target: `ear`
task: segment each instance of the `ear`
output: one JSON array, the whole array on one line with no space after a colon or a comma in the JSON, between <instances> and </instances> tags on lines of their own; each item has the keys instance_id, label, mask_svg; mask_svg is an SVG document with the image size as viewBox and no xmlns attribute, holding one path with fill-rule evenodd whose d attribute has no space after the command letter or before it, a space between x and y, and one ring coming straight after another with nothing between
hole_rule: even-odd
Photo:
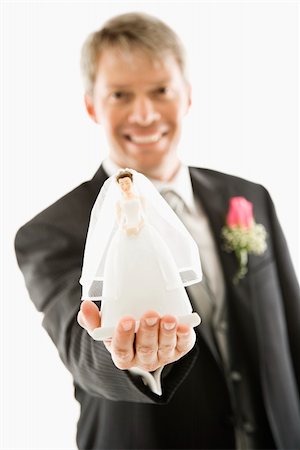
<instances>
[{"instance_id":1,"label":"ear","mask_svg":"<svg viewBox=\"0 0 300 450\"><path fill-rule=\"evenodd\" d=\"M192 103L192 88L190 83L188 81L187 84L187 108L186 112L188 112L190 107Z\"/></svg>"},{"instance_id":2,"label":"ear","mask_svg":"<svg viewBox=\"0 0 300 450\"><path fill-rule=\"evenodd\" d=\"M190 83L186 81L185 84L186 96L185 103L186 101L184 114L185 116L188 112L192 103L192 90L191 85Z\"/></svg>"},{"instance_id":3,"label":"ear","mask_svg":"<svg viewBox=\"0 0 300 450\"><path fill-rule=\"evenodd\" d=\"M91 95L90 95L86 93L84 96L84 100L86 109L88 114L90 117L95 123L99 123L99 121L97 118L96 111L95 113L94 103L92 98Z\"/></svg>"}]
</instances>

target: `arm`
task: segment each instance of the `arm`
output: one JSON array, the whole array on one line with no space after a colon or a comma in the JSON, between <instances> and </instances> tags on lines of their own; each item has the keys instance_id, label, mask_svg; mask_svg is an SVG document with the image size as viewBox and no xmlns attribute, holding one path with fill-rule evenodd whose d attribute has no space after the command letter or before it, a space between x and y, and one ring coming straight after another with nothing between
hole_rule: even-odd
<instances>
[{"instance_id":1,"label":"arm","mask_svg":"<svg viewBox=\"0 0 300 450\"><path fill-rule=\"evenodd\" d=\"M128 227L128 226L125 221L123 225L123 230L128 236L137 235L140 231L144 224L144 209L143 204L144 206L144 199L141 197L137 197L140 199L141 203L140 213L140 217L138 225L133 227Z\"/></svg>"},{"instance_id":2,"label":"arm","mask_svg":"<svg viewBox=\"0 0 300 450\"><path fill-rule=\"evenodd\" d=\"M120 202L117 202L116 207L116 219L118 224L120 225L121 223L121 207Z\"/></svg>"},{"instance_id":3,"label":"arm","mask_svg":"<svg viewBox=\"0 0 300 450\"><path fill-rule=\"evenodd\" d=\"M44 223L39 219L28 224L19 230L15 242L18 261L25 278L30 295L38 310L44 313L43 325L58 349L61 358L76 382L91 394L113 400L152 403L164 403L168 401L192 367L197 354L197 348L176 363L176 371L172 370L165 387L163 396L159 397L154 394L145 386L139 377L134 377L126 370L119 370L113 362L110 354L102 343L93 341L85 330L78 324L76 319L80 304L81 288L78 282L80 277L83 251L84 236L73 235L62 228L55 225L55 221Z\"/></svg>"},{"instance_id":4,"label":"arm","mask_svg":"<svg viewBox=\"0 0 300 450\"><path fill-rule=\"evenodd\" d=\"M299 391L300 391L300 299L299 286L295 272L291 260L286 240L276 214L274 205L267 191L266 190L267 205L271 220L274 251L278 270L278 276L281 289L289 339L292 360L294 365L295 373Z\"/></svg>"}]
</instances>

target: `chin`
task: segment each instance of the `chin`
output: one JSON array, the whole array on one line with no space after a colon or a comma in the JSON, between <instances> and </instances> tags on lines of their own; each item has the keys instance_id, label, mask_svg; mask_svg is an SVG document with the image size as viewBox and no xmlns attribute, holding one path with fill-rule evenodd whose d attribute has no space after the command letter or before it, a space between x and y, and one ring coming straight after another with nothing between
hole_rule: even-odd
<instances>
[{"instance_id":1,"label":"chin","mask_svg":"<svg viewBox=\"0 0 300 450\"><path fill-rule=\"evenodd\" d=\"M172 165L172 161L174 157L174 152L168 147L152 149L135 150L119 146L119 151L112 155L114 161L121 167L128 167L150 176L154 173L160 172L170 164Z\"/></svg>"},{"instance_id":2,"label":"chin","mask_svg":"<svg viewBox=\"0 0 300 450\"><path fill-rule=\"evenodd\" d=\"M152 171L158 169L162 166L164 165L164 161L165 159L161 157L160 158L156 157L157 158L150 157L152 158L148 158L142 157L144 158L138 158L135 160L135 164L137 168L137 170L142 172L145 171Z\"/></svg>"}]
</instances>

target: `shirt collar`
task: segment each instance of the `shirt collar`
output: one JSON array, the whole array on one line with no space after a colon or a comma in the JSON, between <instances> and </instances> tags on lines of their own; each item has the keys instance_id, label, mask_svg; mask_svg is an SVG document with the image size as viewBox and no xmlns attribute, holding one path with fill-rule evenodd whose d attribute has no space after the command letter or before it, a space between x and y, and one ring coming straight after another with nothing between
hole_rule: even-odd
<instances>
[{"instance_id":1,"label":"shirt collar","mask_svg":"<svg viewBox=\"0 0 300 450\"><path fill-rule=\"evenodd\" d=\"M150 180L159 191L166 189L171 189L177 193L182 199L190 210L193 211L195 207L191 180L189 170L187 166L181 163L180 168L171 182L164 182L149 178ZM106 158L102 163L103 166L108 175L111 176L117 172L121 168L113 162L110 158Z\"/></svg>"}]
</instances>

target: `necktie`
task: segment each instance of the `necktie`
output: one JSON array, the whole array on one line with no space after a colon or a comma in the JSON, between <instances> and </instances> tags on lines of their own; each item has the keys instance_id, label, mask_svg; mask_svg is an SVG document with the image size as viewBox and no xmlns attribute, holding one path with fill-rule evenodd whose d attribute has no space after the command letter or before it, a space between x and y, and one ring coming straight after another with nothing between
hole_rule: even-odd
<instances>
[{"instance_id":1,"label":"necktie","mask_svg":"<svg viewBox=\"0 0 300 450\"><path fill-rule=\"evenodd\" d=\"M203 274L202 281L196 284L189 287L188 290L192 295L194 302L201 313L202 319L206 322L211 322L215 306L208 283L207 277L204 271L203 263L202 265L202 270ZM163 197L178 216L191 234L197 244L197 242L191 226L190 219L188 219L188 209L185 204L181 197L173 190L168 189L166 190L162 190L161 194Z\"/></svg>"},{"instance_id":2,"label":"necktie","mask_svg":"<svg viewBox=\"0 0 300 450\"><path fill-rule=\"evenodd\" d=\"M226 317L226 311L223 296L215 294L216 289L213 290L208 274L210 263L211 252L206 252L206 261L201 260L203 275L202 281L187 288L189 294L197 311L202 318L202 330L210 342L210 346L215 355L219 350L225 363L228 359L228 353L224 326ZM199 229L199 220L195 214L191 212L181 197L173 189L165 188L160 193L181 220L196 242L200 250L200 243L203 238Z\"/></svg>"}]
</instances>

